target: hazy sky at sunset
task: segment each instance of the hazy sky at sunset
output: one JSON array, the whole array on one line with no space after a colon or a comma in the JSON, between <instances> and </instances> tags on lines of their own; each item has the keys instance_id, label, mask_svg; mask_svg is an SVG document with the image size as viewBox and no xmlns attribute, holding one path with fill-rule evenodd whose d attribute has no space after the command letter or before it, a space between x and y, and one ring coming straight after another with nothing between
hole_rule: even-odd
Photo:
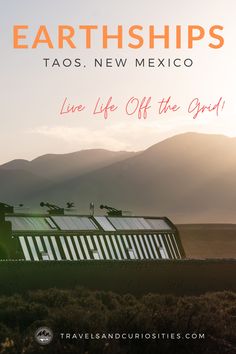
<instances>
[{"instance_id":1,"label":"hazy sky at sunset","mask_svg":"<svg viewBox=\"0 0 236 354\"><path fill-rule=\"evenodd\" d=\"M157 1L121 0L117 1L45 0L36 1L28 0L0 0L0 78L1 98L0 163L17 158L31 159L46 153L65 153L88 148L104 148L112 150L141 150L169 136L187 131L193 131L224 134L236 137L236 102L235 95L236 69L235 21L236 5L235 0L201 0ZM43 44L39 49L17 50L12 47L12 29L14 24L28 24L29 28L27 42L31 44L39 25L45 24L55 41L57 24L65 24L73 26L95 24L100 26L106 23L114 34L118 24L123 24L124 30L133 25L138 24L143 26L154 25L162 32L164 23L170 25L172 31L176 25L183 25L183 47L186 48L186 26L198 24L208 29L215 24L223 25L225 44L220 50L208 48L209 36L195 45L194 49L163 49L162 41L156 49L148 49L146 44L142 49L116 49L111 45L111 49L101 49L101 38L99 30L92 38L95 44L93 49L84 49L82 33L77 35L81 43L77 49L48 49ZM132 64L135 58L192 58L194 65L190 68L135 68ZM225 107L218 118L214 113L202 115L194 120L184 109L194 97L199 97L203 103L216 103L221 95L225 101ZM153 107L146 120L125 114L124 107L127 100L131 97L152 96ZM102 117L91 115L96 101L99 96L105 99L112 96L119 109L106 120ZM43 57L63 59L68 58L80 58L86 68L44 68ZM159 100L172 95L173 101L180 104L183 109L163 116L158 116L154 108ZM128 58L127 68L93 68L94 57L99 58ZM86 103L87 111L63 116L58 115L65 96L73 104Z\"/></svg>"}]
</instances>

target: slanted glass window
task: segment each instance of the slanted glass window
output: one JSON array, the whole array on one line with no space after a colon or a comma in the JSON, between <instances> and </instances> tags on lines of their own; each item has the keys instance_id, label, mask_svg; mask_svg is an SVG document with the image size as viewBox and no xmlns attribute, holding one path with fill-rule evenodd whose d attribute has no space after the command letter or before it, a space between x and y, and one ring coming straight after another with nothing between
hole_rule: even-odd
<instances>
[{"instance_id":1,"label":"slanted glass window","mask_svg":"<svg viewBox=\"0 0 236 354\"><path fill-rule=\"evenodd\" d=\"M57 225L61 230L75 230L73 231L80 230L96 230L98 229L94 222L90 219L87 217L67 216L53 216L52 219Z\"/></svg>"},{"instance_id":2,"label":"slanted glass window","mask_svg":"<svg viewBox=\"0 0 236 354\"><path fill-rule=\"evenodd\" d=\"M52 220L48 217L46 218L45 219L48 224L49 224L51 228L56 229L57 229L56 225L54 224Z\"/></svg>"},{"instance_id":3,"label":"slanted glass window","mask_svg":"<svg viewBox=\"0 0 236 354\"><path fill-rule=\"evenodd\" d=\"M165 220L161 219L153 219L149 218L151 219L146 218L145 220L150 224L151 228L151 229L156 230L171 230L171 228L167 223Z\"/></svg>"},{"instance_id":4,"label":"slanted glass window","mask_svg":"<svg viewBox=\"0 0 236 354\"><path fill-rule=\"evenodd\" d=\"M35 231L33 230L38 231L50 230L53 228L46 222L45 218L41 217L32 217L14 216L8 216L10 217L6 217L6 220L11 222L13 231L29 231L27 230Z\"/></svg>"},{"instance_id":5,"label":"slanted glass window","mask_svg":"<svg viewBox=\"0 0 236 354\"><path fill-rule=\"evenodd\" d=\"M97 217L95 217L96 220L100 225L104 231L115 231L115 229L112 225L107 219L107 218L103 216L99 217L101 216Z\"/></svg>"},{"instance_id":6,"label":"slanted glass window","mask_svg":"<svg viewBox=\"0 0 236 354\"><path fill-rule=\"evenodd\" d=\"M146 222L144 218L128 217L108 217L109 220L117 230L148 230L152 229L151 225L150 224Z\"/></svg>"}]
</instances>

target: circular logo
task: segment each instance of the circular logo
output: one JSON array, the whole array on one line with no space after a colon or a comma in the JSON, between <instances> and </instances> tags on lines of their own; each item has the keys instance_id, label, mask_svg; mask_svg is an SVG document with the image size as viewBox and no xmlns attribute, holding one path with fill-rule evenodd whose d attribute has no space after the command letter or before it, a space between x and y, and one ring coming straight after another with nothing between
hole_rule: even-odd
<instances>
[{"instance_id":1,"label":"circular logo","mask_svg":"<svg viewBox=\"0 0 236 354\"><path fill-rule=\"evenodd\" d=\"M37 329L34 336L37 343L41 345L46 345L50 344L53 339L53 332L50 328L46 327L41 327Z\"/></svg>"}]
</instances>

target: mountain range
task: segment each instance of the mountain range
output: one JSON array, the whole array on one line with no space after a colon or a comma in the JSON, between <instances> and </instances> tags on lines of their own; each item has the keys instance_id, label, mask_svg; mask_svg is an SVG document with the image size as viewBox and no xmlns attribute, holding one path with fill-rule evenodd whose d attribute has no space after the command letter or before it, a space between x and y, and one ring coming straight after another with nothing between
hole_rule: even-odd
<instances>
[{"instance_id":1,"label":"mountain range","mask_svg":"<svg viewBox=\"0 0 236 354\"><path fill-rule=\"evenodd\" d=\"M184 223L199 222L218 222L235 223L236 201L236 138L230 138L225 136L193 133L187 133L174 136L158 143L141 152L116 152L99 149L85 150L64 155L50 154L39 157L31 161L23 160L14 160L0 166L0 200L17 205L21 203L31 206L39 205L40 201L49 201L63 206L68 201L75 203L81 213L88 213L89 202L94 202L97 208L102 204L108 204L123 210L130 210L133 214L158 215L166 215L176 222Z\"/></svg>"}]
</instances>

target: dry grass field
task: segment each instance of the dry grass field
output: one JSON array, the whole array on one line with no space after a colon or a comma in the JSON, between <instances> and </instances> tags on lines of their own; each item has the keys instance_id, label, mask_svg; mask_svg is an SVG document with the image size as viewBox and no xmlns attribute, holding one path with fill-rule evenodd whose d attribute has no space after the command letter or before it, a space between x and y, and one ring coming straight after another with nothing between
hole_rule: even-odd
<instances>
[{"instance_id":1,"label":"dry grass field","mask_svg":"<svg viewBox=\"0 0 236 354\"><path fill-rule=\"evenodd\" d=\"M236 224L184 224L180 225L177 225L186 255L187 258L198 259L204 259L206 258L217 259L236 258Z\"/></svg>"}]
</instances>

